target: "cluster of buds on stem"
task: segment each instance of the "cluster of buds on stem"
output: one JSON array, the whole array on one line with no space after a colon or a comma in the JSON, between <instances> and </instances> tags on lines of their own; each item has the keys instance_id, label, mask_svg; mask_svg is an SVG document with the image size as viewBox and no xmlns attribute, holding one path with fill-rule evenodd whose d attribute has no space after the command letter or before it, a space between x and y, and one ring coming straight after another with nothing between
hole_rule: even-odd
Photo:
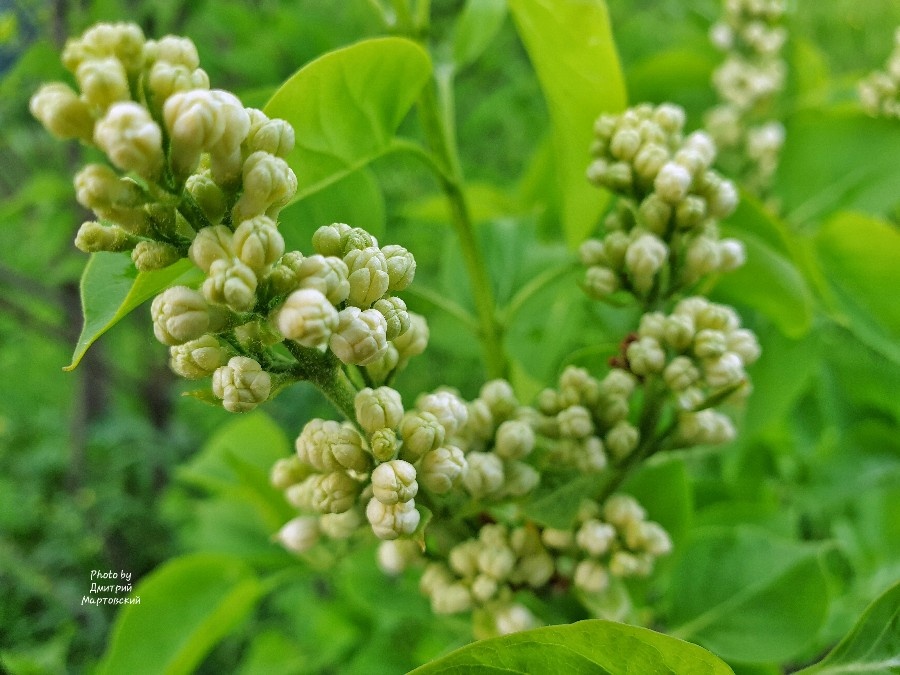
<instances>
[{"instance_id":1,"label":"cluster of buds on stem","mask_svg":"<svg viewBox=\"0 0 900 675\"><path fill-rule=\"evenodd\" d=\"M859 97L863 107L868 114L874 117L900 118L900 27L895 31L893 49L887 61L883 70L873 72L861 81L858 86Z\"/></svg>"},{"instance_id":2,"label":"cluster of buds on stem","mask_svg":"<svg viewBox=\"0 0 900 675\"><path fill-rule=\"evenodd\" d=\"M783 25L786 8L784 0L725 0L723 16L710 28L710 38L714 46L725 54L725 61L713 72L713 85L721 102L706 113L705 126L722 152L721 162L732 175L741 176L746 186L757 194L765 194L776 170L785 132L783 124L771 118L771 105L785 86L785 63L780 53L787 39L787 30Z\"/></svg>"},{"instance_id":3,"label":"cluster of buds on stem","mask_svg":"<svg viewBox=\"0 0 900 675\"><path fill-rule=\"evenodd\" d=\"M716 156L715 145L706 133L698 131L683 137L684 110L671 104L656 106L642 104L617 115L602 115L595 124L594 160L586 172L591 181L619 195L616 207L606 219L604 239L589 239L581 247L582 262L588 268L583 285L588 294L597 299L605 299L619 291L628 292L651 304L691 287L708 273L729 271L744 263L743 245L735 239L720 239L718 221L731 214L737 205L738 195L734 185L711 168Z\"/></svg>"}]
</instances>

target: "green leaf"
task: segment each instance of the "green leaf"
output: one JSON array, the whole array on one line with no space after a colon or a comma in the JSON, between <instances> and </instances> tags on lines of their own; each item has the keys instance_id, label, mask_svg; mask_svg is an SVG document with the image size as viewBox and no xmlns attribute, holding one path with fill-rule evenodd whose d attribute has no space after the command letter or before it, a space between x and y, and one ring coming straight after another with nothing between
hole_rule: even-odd
<instances>
[{"instance_id":1,"label":"green leaf","mask_svg":"<svg viewBox=\"0 0 900 675\"><path fill-rule=\"evenodd\" d=\"M770 319L786 336L797 339L807 334L812 324L813 312L813 297L804 277L790 260L757 235L741 230L732 225L722 228L724 235L739 238L745 245L747 262L738 269L723 276L716 285L713 296L717 300L745 305L758 310Z\"/></svg>"},{"instance_id":2,"label":"green leaf","mask_svg":"<svg viewBox=\"0 0 900 675\"><path fill-rule=\"evenodd\" d=\"M367 40L326 54L303 67L280 88L265 107L265 114L291 122L295 130L298 143L287 159L298 177L298 190L295 200L301 200L326 188L394 149L392 140L399 125L417 99L431 72L431 61L425 50L410 40L392 37Z\"/></svg>"},{"instance_id":3,"label":"green leaf","mask_svg":"<svg viewBox=\"0 0 900 675\"><path fill-rule=\"evenodd\" d=\"M509 5L520 36L535 69L550 111L557 179L562 193L562 223L567 243L573 248L592 232L609 198L608 194L592 186L584 176L589 163L594 121L603 112L618 112L626 106L626 90L613 38L606 4L600 0L510 0Z\"/></svg>"},{"instance_id":4,"label":"green leaf","mask_svg":"<svg viewBox=\"0 0 900 675\"><path fill-rule=\"evenodd\" d=\"M896 264L900 257L900 233L896 227L881 220L857 213L840 213L827 222L816 235L815 244L822 267L839 309L844 315L845 323L865 343L900 364L900 307L896 300L896 292L900 285L900 267Z\"/></svg>"},{"instance_id":5,"label":"green leaf","mask_svg":"<svg viewBox=\"0 0 900 675\"><path fill-rule=\"evenodd\" d=\"M459 70L477 60L480 56L490 45L501 28L506 17L507 9L505 0L467 0L457 23L453 46L453 60Z\"/></svg>"},{"instance_id":6,"label":"green leaf","mask_svg":"<svg viewBox=\"0 0 900 675\"><path fill-rule=\"evenodd\" d=\"M541 628L477 642L414 670L408 675L431 675L463 673L470 675L498 673L595 673L609 675L676 675L687 673L694 675L733 675L733 671L718 658L698 646L643 628L602 620L587 620L568 625Z\"/></svg>"},{"instance_id":7,"label":"green leaf","mask_svg":"<svg viewBox=\"0 0 900 675\"><path fill-rule=\"evenodd\" d=\"M766 531L748 526L735 528L710 528L703 530L683 549L675 568L669 593L671 634L703 645L725 659L748 663L781 662L797 654L814 639L826 617L828 608L828 587L818 559L819 551L816 547L774 537Z\"/></svg>"},{"instance_id":8,"label":"green leaf","mask_svg":"<svg viewBox=\"0 0 900 675\"><path fill-rule=\"evenodd\" d=\"M197 554L170 560L147 577L135 588L132 598L140 598L140 604L124 605L112 630L109 646L98 671L101 675L127 673L133 675L165 673L171 675L194 672L208 651L249 615L264 588L247 565L230 555Z\"/></svg>"},{"instance_id":9,"label":"green leaf","mask_svg":"<svg viewBox=\"0 0 900 675\"><path fill-rule=\"evenodd\" d=\"M81 278L81 296L84 320L82 331L75 348L71 363L63 369L69 371L76 368L89 347L104 333L137 307L177 281L187 284L196 271L189 259L183 259L164 269L150 272L138 272L127 254L101 252L92 254Z\"/></svg>"},{"instance_id":10,"label":"green leaf","mask_svg":"<svg viewBox=\"0 0 900 675\"><path fill-rule=\"evenodd\" d=\"M647 511L649 519L657 522L665 528L678 547L687 533L693 509L692 496L687 471L683 460L678 458L661 458L663 460L646 464L628 478L619 491L631 495L637 499Z\"/></svg>"},{"instance_id":11,"label":"green leaf","mask_svg":"<svg viewBox=\"0 0 900 675\"><path fill-rule=\"evenodd\" d=\"M900 581L886 591L869 606L849 634L819 663L800 671L797 675L836 675L844 673L867 673L871 675L887 675L900 673Z\"/></svg>"},{"instance_id":12,"label":"green leaf","mask_svg":"<svg viewBox=\"0 0 900 675\"><path fill-rule=\"evenodd\" d=\"M595 474L576 475L566 472L545 471L542 475L542 482L524 509L525 515L530 519L544 526L559 529L567 529L572 526L582 501L596 495L603 488L603 478Z\"/></svg>"}]
</instances>

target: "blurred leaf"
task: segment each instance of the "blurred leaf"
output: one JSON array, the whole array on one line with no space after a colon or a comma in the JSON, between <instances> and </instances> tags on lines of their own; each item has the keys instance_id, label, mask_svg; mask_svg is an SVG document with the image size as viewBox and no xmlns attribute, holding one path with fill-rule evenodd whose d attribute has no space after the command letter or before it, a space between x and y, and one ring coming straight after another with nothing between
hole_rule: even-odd
<instances>
[{"instance_id":1,"label":"blurred leaf","mask_svg":"<svg viewBox=\"0 0 900 675\"><path fill-rule=\"evenodd\" d=\"M590 154L594 122L601 112L620 112L626 105L625 85L612 35L606 4L600 0L510 0L509 5L520 36L536 71L550 111L557 180L562 192L562 226L567 244L573 248L592 232L609 199L608 194L592 186L584 176L591 159Z\"/></svg>"},{"instance_id":2,"label":"blurred leaf","mask_svg":"<svg viewBox=\"0 0 900 675\"><path fill-rule=\"evenodd\" d=\"M827 584L818 560L819 548L773 537L769 532L752 527L702 529L682 551L674 571L669 593L671 634L700 643L725 659L749 663L781 662L795 655L812 642L825 619L828 607Z\"/></svg>"},{"instance_id":3,"label":"blurred leaf","mask_svg":"<svg viewBox=\"0 0 900 675\"><path fill-rule=\"evenodd\" d=\"M811 327L813 314L813 298L804 278L792 262L760 238L747 232L738 231L734 226L722 227L724 235L739 238L745 245L747 260L743 266L723 276L716 285L712 295L717 300L749 306L763 313L787 336L796 339L805 335Z\"/></svg>"},{"instance_id":4,"label":"blurred leaf","mask_svg":"<svg viewBox=\"0 0 900 675\"><path fill-rule=\"evenodd\" d=\"M843 673L868 673L872 675L887 675L900 672L900 583L896 583L869 606L853 629L821 662L797 672L807 675L837 675Z\"/></svg>"},{"instance_id":5,"label":"blurred leaf","mask_svg":"<svg viewBox=\"0 0 900 675\"><path fill-rule=\"evenodd\" d=\"M416 100L431 73L431 61L424 49L412 41L392 37L368 40L328 53L303 67L280 88L265 107L265 114L291 122L295 130L298 143L287 159L299 179L296 202L322 190L365 166L391 150L394 133Z\"/></svg>"},{"instance_id":6,"label":"blurred leaf","mask_svg":"<svg viewBox=\"0 0 900 675\"><path fill-rule=\"evenodd\" d=\"M240 668L236 671L238 675L270 675L274 673L291 673L295 675L314 672L310 666L308 658L292 638L279 631L271 629L265 630L254 636L247 650L247 654L241 664Z\"/></svg>"},{"instance_id":7,"label":"blurred leaf","mask_svg":"<svg viewBox=\"0 0 900 675\"><path fill-rule=\"evenodd\" d=\"M458 70L474 63L491 44L504 22L507 13L506 0L467 0L457 22L453 46L453 58Z\"/></svg>"},{"instance_id":8,"label":"blurred leaf","mask_svg":"<svg viewBox=\"0 0 900 675\"><path fill-rule=\"evenodd\" d=\"M710 49L706 51L698 50L696 45L691 45L689 49L681 46L663 51L653 50L648 57L627 68L626 79L630 100L634 101L659 103L675 101L687 110L705 110L715 104L715 94L710 84L712 73L716 66L718 56ZM688 126L699 126L702 120L697 120L696 125L688 124Z\"/></svg>"},{"instance_id":9,"label":"blurred leaf","mask_svg":"<svg viewBox=\"0 0 900 675\"><path fill-rule=\"evenodd\" d=\"M583 500L594 496L603 488L604 481L598 474L575 474L545 470L542 475L540 484L525 507L524 512L528 518L543 526L559 529L567 529L571 528Z\"/></svg>"},{"instance_id":10,"label":"blurred leaf","mask_svg":"<svg viewBox=\"0 0 900 675\"><path fill-rule=\"evenodd\" d=\"M840 213L829 220L816 235L815 243L823 269L841 311L846 315L848 326L862 341L891 359L900 364L900 305L895 294L900 287L900 233L896 227L888 223L862 214Z\"/></svg>"},{"instance_id":11,"label":"blurred leaf","mask_svg":"<svg viewBox=\"0 0 900 675\"><path fill-rule=\"evenodd\" d=\"M77 366L89 347L103 334L133 310L158 293L178 281L185 283L198 271L190 260L184 259L166 268L150 272L138 272L127 254L102 252L92 254L81 278L81 294L84 324L73 354L72 361L64 370L71 371Z\"/></svg>"},{"instance_id":12,"label":"blurred leaf","mask_svg":"<svg viewBox=\"0 0 900 675\"><path fill-rule=\"evenodd\" d=\"M657 522L664 527L676 544L680 545L688 530L693 508L691 491L686 468L682 459L665 457L660 461L646 464L630 476L618 491L634 496L647 511L649 519Z\"/></svg>"},{"instance_id":13,"label":"blurred leaf","mask_svg":"<svg viewBox=\"0 0 900 675\"><path fill-rule=\"evenodd\" d=\"M409 675L433 675L465 672L470 674L489 673L582 673L593 672L611 675L672 675L689 672L698 675L733 675L731 669L716 657L698 646L643 628L602 620L588 620L565 626L545 627L481 641L465 647L412 671Z\"/></svg>"},{"instance_id":14,"label":"blurred leaf","mask_svg":"<svg viewBox=\"0 0 900 675\"><path fill-rule=\"evenodd\" d=\"M133 675L165 673L171 675L193 673L210 649L247 617L262 593L263 587L250 568L240 560L227 555L197 554L170 560L147 577L135 589L131 597L140 598L140 604L125 605L118 616L112 631L109 645L98 672L102 675L118 675L122 673Z\"/></svg>"}]
</instances>

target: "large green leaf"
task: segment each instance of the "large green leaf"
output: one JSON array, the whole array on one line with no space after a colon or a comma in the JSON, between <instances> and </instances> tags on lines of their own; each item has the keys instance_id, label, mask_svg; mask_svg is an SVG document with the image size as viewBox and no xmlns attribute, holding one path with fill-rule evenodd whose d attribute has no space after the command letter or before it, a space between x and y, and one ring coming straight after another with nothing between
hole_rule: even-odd
<instances>
[{"instance_id":1,"label":"large green leaf","mask_svg":"<svg viewBox=\"0 0 900 675\"><path fill-rule=\"evenodd\" d=\"M138 272L127 254L101 252L92 254L81 278L81 295L84 323L70 363L64 370L73 370L79 363L89 347L103 334L133 310L162 290L180 280L184 283L197 271L189 260L184 259L164 269L150 272Z\"/></svg>"},{"instance_id":2,"label":"large green leaf","mask_svg":"<svg viewBox=\"0 0 900 675\"><path fill-rule=\"evenodd\" d=\"M603 478L595 474L575 475L568 472L556 472L544 471L541 483L525 507L524 512L528 518L539 524L556 529L567 529L571 528L583 500L593 498L602 488L604 484Z\"/></svg>"},{"instance_id":3,"label":"large green leaf","mask_svg":"<svg viewBox=\"0 0 900 675\"><path fill-rule=\"evenodd\" d=\"M234 557L224 555L199 554L172 559L140 582L132 594L133 599L140 598L140 604L125 604L114 625L107 651L99 668L100 675L180 674L194 672L208 651L248 616L262 593L263 586L249 567Z\"/></svg>"},{"instance_id":4,"label":"large green leaf","mask_svg":"<svg viewBox=\"0 0 900 675\"><path fill-rule=\"evenodd\" d=\"M507 11L506 0L467 0L457 22L453 45L453 59L457 68L462 68L474 62L488 48L503 24Z\"/></svg>"},{"instance_id":5,"label":"large green leaf","mask_svg":"<svg viewBox=\"0 0 900 675\"><path fill-rule=\"evenodd\" d=\"M682 675L733 675L733 671L714 655L695 645L643 628L602 620L587 620L568 625L547 627L481 641L465 647L412 671L409 675L432 675L466 673L471 675L509 673L596 673L600 675Z\"/></svg>"},{"instance_id":6,"label":"large green leaf","mask_svg":"<svg viewBox=\"0 0 900 675\"><path fill-rule=\"evenodd\" d=\"M669 595L671 634L700 643L725 659L748 663L768 663L784 661L808 646L818 632L826 617L828 606L828 588L818 559L819 550L815 547L773 537L769 532L752 527L710 528L703 530L683 549L674 571Z\"/></svg>"},{"instance_id":7,"label":"large green leaf","mask_svg":"<svg viewBox=\"0 0 900 675\"><path fill-rule=\"evenodd\" d=\"M265 107L265 114L290 121L296 132L296 147L287 159L299 179L296 200L301 200L324 189L394 149L393 141L396 130L418 97L431 72L431 61L425 50L410 40L392 37L368 40L326 54L303 67L279 89Z\"/></svg>"},{"instance_id":8,"label":"large green leaf","mask_svg":"<svg viewBox=\"0 0 900 675\"><path fill-rule=\"evenodd\" d=\"M509 6L519 33L535 69L549 108L557 178L562 196L562 223L567 244L576 246L593 230L609 196L588 183L585 173L589 163L594 121L601 112L618 112L626 106L626 90L613 38L606 4L601 0L509 0Z\"/></svg>"},{"instance_id":9,"label":"large green leaf","mask_svg":"<svg viewBox=\"0 0 900 675\"><path fill-rule=\"evenodd\" d=\"M896 295L900 285L900 232L895 225L862 214L845 212L837 214L822 227L815 239L816 249L839 310L843 313L850 330L871 347L900 363L900 309Z\"/></svg>"},{"instance_id":10,"label":"large green leaf","mask_svg":"<svg viewBox=\"0 0 900 675\"><path fill-rule=\"evenodd\" d=\"M871 675L887 675L900 673L900 581L886 591L869 606L850 633L820 662L798 673L804 675L836 675L848 673L863 673Z\"/></svg>"}]
</instances>

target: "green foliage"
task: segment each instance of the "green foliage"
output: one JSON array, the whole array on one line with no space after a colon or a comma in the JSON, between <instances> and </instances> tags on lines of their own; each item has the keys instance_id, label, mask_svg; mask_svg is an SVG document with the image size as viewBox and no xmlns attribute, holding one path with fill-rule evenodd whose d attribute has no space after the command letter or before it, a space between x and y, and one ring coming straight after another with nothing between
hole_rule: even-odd
<instances>
[{"instance_id":1,"label":"green foliage","mask_svg":"<svg viewBox=\"0 0 900 675\"><path fill-rule=\"evenodd\" d=\"M410 675L434 675L459 672L476 673L592 672L622 675L637 671L651 675L673 675L690 672L695 674L726 675L733 673L727 665L711 654L692 644L645 629L607 621L591 620L560 627L548 627L479 642L414 670Z\"/></svg>"}]
</instances>

